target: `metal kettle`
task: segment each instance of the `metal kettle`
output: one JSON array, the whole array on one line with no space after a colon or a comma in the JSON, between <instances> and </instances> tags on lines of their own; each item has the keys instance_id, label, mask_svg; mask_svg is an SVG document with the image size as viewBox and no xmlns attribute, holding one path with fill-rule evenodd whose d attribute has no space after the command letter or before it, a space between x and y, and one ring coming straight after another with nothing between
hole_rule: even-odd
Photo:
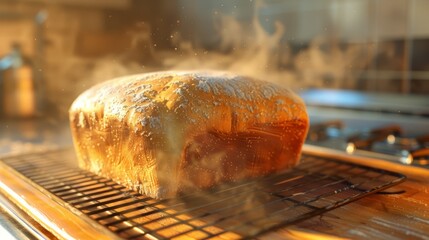
<instances>
[{"instance_id":1,"label":"metal kettle","mask_svg":"<svg viewBox=\"0 0 429 240\"><path fill-rule=\"evenodd\" d=\"M11 52L7 55L0 59L0 74L0 115L6 117L19 118L35 116L36 110L36 103L35 84L33 74L33 67L30 61L22 55L20 44L13 44Z\"/></svg>"}]
</instances>

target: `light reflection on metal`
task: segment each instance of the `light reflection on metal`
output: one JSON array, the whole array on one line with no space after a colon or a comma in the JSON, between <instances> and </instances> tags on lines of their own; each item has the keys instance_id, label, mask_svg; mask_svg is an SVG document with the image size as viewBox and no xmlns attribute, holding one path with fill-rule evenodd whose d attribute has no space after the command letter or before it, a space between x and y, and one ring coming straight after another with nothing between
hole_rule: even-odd
<instances>
[{"instance_id":1,"label":"light reflection on metal","mask_svg":"<svg viewBox=\"0 0 429 240\"><path fill-rule=\"evenodd\" d=\"M352 154L356 149L355 145L352 143L348 143L346 148L346 152L349 154Z\"/></svg>"}]
</instances>

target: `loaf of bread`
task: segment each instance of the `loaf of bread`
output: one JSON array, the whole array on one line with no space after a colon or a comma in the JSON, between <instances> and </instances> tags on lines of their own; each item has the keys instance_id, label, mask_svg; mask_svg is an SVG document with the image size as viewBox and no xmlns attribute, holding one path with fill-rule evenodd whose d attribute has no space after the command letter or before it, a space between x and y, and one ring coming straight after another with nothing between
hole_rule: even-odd
<instances>
[{"instance_id":1,"label":"loaf of bread","mask_svg":"<svg viewBox=\"0 0 429 240\"><path fill-rule=\"evenodd\" d=\"M128 76L112 80L96 85L79 96L72 105L69 112L72 135L80 167L114 180L143 194L156 198L168 198L186 190L208 188L221 183L262 176L281 171L294 166L298 163L302 146L308 130L309 122L304 103L299 97L289 90L270 83L222 72L182 72L170 71Z\"/></svg>"}]
</instances>

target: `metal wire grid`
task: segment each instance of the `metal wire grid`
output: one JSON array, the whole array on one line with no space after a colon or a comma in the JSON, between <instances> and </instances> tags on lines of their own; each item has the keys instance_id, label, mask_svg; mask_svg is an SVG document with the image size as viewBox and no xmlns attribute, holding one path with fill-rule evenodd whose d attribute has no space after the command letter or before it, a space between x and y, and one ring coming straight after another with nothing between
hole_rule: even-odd
<instances>
[{"instance_id":1,"label":"metal wire grid","mask_svg":"<svg viewBox=\"0 0 429 240\"><path fill-rule=\"evenodd\" d=\"M161 239L186 237L200 239L216 238L221 239L234 239L253 237L317 215L404 181L405 176L387 171L334 160L307 155L303 156L301 164L293 170L277 175L250 181L221 186L210 191L194 193L167 200L156 200L129 190L113 181L70 165L68 162L73 162L74 155L69 149L8 158L3 161L21 174L120 236L126 239L143 239L150 238Z\"/></svg>"}]
</instances>

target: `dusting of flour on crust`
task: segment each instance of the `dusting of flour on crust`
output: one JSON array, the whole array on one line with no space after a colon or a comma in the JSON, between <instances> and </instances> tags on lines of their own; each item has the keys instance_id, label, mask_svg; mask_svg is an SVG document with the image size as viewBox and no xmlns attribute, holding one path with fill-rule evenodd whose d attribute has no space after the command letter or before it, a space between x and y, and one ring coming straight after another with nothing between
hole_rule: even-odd
<instances>
[{"instance_id":1,"label":"dusting of flour on crust","mask_svg":"<svg viewBox=\"0 0 429 240\"><path fill-rule=\"evenodd\" d=\"M170 114L178 114L190 107L193 113L185 119L188 123L198 122L195 118L209 118L207 111L213 111L218 107L227 105L231 110L240 109L242 119L251 119L252 117L277 114L276 111L291 112L289 108L293 108L295 104L285 105L283 99L277 99L277 96L293 96L292 92L268 82L262 82L228 73L212 71L201 72L169 71L129 76L112 80L98 85L89 90L76 100L72 107L82 109L91 108L98 104L103 107L105 117L112 116L121 121L125 119L129 121L129 125L140 126L156 131L163 127L161 115ZM262 102L274 100L277 106L275 112L264 111L255 106ZM211 95L211 98L202 99L197 96L201 94ZM79 121L79 125L83 126L84 122ZM291 97L292 101L297 101L295 97ZM134 116L132 121L127 116ZM235 98L241 101L230 101ZM257 84L249 84L250 80ZM173 87L173 91L168 90ZM222 98L218 96L227 96Z\"/></svg>"}]
</instances>

